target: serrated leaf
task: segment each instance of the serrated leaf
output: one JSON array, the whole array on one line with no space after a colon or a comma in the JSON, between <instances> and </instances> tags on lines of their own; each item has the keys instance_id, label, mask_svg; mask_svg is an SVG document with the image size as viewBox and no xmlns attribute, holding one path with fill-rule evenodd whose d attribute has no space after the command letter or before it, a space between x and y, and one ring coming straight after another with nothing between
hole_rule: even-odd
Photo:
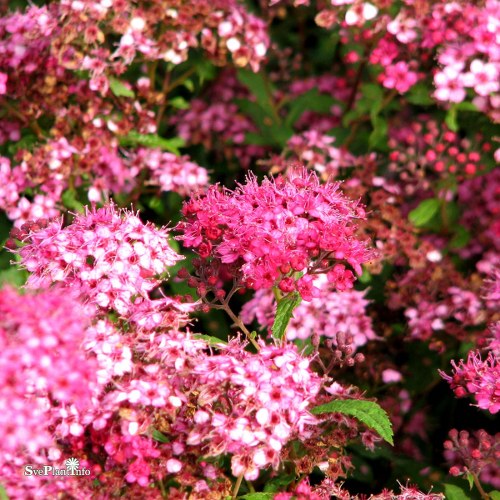
<instances>
[{"instance_id":1,"label":"serrated leaf","mask_svg":"<svg viewBox=\"0 0 500 500\"><path fill-rule=\"evenodd\" d=\"M451 484L444 484L444 490L446 500L470 500L470 495L466 493L463 489L455 485Z\"/></svg>"},{"instance_id":2,"label":"serrated leaf","mask_svg":"<svg viewBox=\"0 0 500 500\"><path fill-rule=\"evenodd\" d=\"M135 131L131 131L125 136L120 138L120 144L123 146L132 146L141 145L150 148L159 148L173 153L177 155L181 154L178 149L186 144L183 139L176 137L169 139L163 138L157 135L151 134L140 134Z\"/></svg>"},{"instance_id":3,"label":"serrated leaf","mask_svg":"<svg viewBox=\"0 0 500 500\"><path fill-rule=\"evenodd\" d=\"M272 336L277 339L281 340L284 338L288 324L292 316L294 310L300 303L302 299L298 292L294 292L284 297L279 301L275 318L272 328Z\"/></svg>"},{"instance_id":4,"label":"serrated leaf","mask_svg":"<svg viewBox=\"0 0 500 500\"><path fill-rule=\"evenodd\" d=\"M114 95L118 97L125 97L134 98L135 94L132 89L131 89L118 79L111 77L109 81L110 88Z\"/></svg>"},{"instance_id":5,"label":"serrated leaf","mask_svg":"<svg viewBox=\"0 0 500 500\"><path fill-rule=\"evenodd\" d=\"M220 339L216 337L203 334L196 334L192 336L196 339L198 339L206 341L209 345L213 346L217 346L219 344L227 344L227 342Z\"/></svg>"},{"instance_id":6,"label":"serrated leaf","mask_svg":"<svg viewBox=\"0 0 500 500\"><path fill-rule=\"evenodd\" d=\"M376 431L384 440L393 445L393 432L391 422L386 412L376 403L371 401L355 400L335 400L328 403L316 407L311 410L311 414L319 414L336 412L355 417L370 428Z\"/></svg>"},{"instance_id":7,"label":"serrated leaf","mask_svg":"<svg viewBox=\"0 0 500 500\"><path fill-rule=\"evenodd\" d=\"M432 219L434 215L438 212L440 205L440 200L433 198L431 199L427 199L420 203L418 207L413 210L409 213L409 219L416 227L420 227L424 225Z\"/></svg>"},{"instance_id":8,"label":"serrated leaf","mask_svg":"<svg viewBox=\"0 0 500 500\"><path fill-rule=\"evenodd\" d=\"M159 442L165 443L169 443L170 441L170 439L162 433L156 429L153 429L151 435L151 437L155 440Z\"/></svg>"}]
</instances>

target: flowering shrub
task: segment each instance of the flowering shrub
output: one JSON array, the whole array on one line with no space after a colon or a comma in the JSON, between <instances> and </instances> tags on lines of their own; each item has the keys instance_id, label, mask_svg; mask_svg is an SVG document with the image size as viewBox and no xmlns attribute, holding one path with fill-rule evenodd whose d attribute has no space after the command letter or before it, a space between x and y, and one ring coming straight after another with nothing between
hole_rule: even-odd
<instances>
[{"instance_id":1,"label":"flowering shrub","mask_svg":"<svg viewBox=\"0 0 500 500\"><path fill-rule=\"evenodd\" d=\"M360 0L195 0L59 0L34 4L18 0L0 6L0 481L0 499L100 498L289 500L364 499L500 499L500 253L500 145L500 1Z\"/></svg>"}]
</instances>

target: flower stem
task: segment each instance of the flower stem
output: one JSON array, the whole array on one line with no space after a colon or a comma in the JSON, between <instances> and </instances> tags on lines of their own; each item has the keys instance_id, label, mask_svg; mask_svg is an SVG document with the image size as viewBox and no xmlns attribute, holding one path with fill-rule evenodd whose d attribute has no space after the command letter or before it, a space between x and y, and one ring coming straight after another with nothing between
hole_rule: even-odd
<instances>
[{"instance_id":1,"label":"flower stem","mask_svg":"<svg viewBox=\"0 0 500 500\"><path fill-rule=\"evenodd\" d=\"M475 485L479 492L482 499L485 500L490 500L490 495L489 495L484 491L476 473L473 473L469 471L473 479Z\"/></svg>"},{"instance_id":2,"label":"flower stem","mask_svg":"<svg viewBox=\"0 0 500 500\"><path fill-rule=\"evenodd\" d=\"M237 495L241 485L243 478L243 474L242 474L237 478L233 492L232 497L233 500L237 498Z\"/></svg>"},{"instance_id":3,"label":"flower stem","mask_svg":"<svg viewBox=\"0 0 500 500\"><path fill-rule=\"evenodd\" d=\"M260 349L258 343L253 339L251 334L239 317L235 315L229 306L227 300L221 303L221 307L230 317L234 321L235 325L243 331L247 338L250 342L256 349L258 352Z\"/></svg>"}]
</instances>

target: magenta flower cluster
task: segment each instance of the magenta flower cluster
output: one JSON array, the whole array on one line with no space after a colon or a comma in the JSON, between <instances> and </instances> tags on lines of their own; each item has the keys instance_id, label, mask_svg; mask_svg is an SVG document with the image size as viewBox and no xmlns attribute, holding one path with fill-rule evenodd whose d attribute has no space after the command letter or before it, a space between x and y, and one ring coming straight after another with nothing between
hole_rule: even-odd
<instances>
[{"instance_id":1,"label":"magenta flower cluster","mask_svg":"<svg viewBox=\"0 0 500 500\"><path fill-rule=\"evenodd\" d=\"M177 228L186 247L195 249L200 257L198 264L198 292L208 291L207 285L215 287L226 274L241 286L256 290L277 287L285 293L297 290L305 300L311 300L319 291L313 284L314 274L326 274L329 282L341 290L352 287L354 275L344 264L350 265L357 274L361 274L361 265L372 256L366 244L355 235L356 221L365 218L364 210L359 204L351 202L341 194L337 183L329 182L321 185L317 176L302 169L291 173L286 178L266 179L260 185L254 176L249 176L246 183L238 186L235 191L221 190L216 186L210 188L206 195L194 198L184 205L183 212L186 220L180 223Z\"/></svg>"}]
</instances>

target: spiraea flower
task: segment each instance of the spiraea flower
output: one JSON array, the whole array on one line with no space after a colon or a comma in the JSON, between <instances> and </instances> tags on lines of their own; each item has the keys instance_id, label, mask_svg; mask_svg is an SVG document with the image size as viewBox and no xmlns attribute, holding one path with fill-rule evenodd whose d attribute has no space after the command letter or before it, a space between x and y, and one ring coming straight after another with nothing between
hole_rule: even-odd
<instances>
[{"instance_id":1,"label":"spiraea flower","mask_svg":"<svg viewBox=\"0 0 500 500\"><path fill-rule=\"evenodd\" d=\"M310 360L301 356L292 344L281 348L263 345L257 356L246 352L238 341L233 341L220 355L205 357L194 368L198 381L197 410L193 417L193 422L187 441L188 445L204 445L209 455L232 453L231 468L235 476L243 475L249 480L256 479L260 470L272 466L276 469L280 462L280 452L290 440L308 438L308 427L316 423L316 418L307 411L321 388L321 378L309 369ZM221 397L221 387L226 389Z\"/></svg>"},{"instance_id":2,"label":"spiraea flower","mask_svg":"<svg viewBox=\"0 0 500 500\"><path fill-rule=\"evenodd\" d=\"M53 439L47 428L50 422L50 401L58 400L59 404L71 403L82 409L91 406L91 399L100 388L96 374L97 362L93 356L88 357L80 347L85 338L90 319L75 296L66 290L57 289L45 290L39 293L21 295L11 288L0 290L0 347L2 351L0 362L0 403L4 409L0 416L0 430L2 434L1 455L25 449L35 457L41 448L53 445Z\"/></svg>"},{"instance_id":3,"label":"spiraea flower","mask_svg":"<svg viewBox=\"0 0 500 500\"><path fill-rule=\"evenodd\" d=\"M477 402L477 406L494 414L500 412L500 365L498 355L491 351L484 361L478 351L471 351L468 356L467 361L460 360L458 364L453 361L451 363L453 367L453 375L448 375L440 371L441 376L447 381L457 397L463 397L469 394L473 394Z\"/></svg>"},{"instance_id":4,"label":"spiraea flower","mask_svg":"<svg viewBox=\"0 0 500 500\"><path fill-rule=\"evenodd\" d=\"M305 300L311 300L317 291L313 285L315 274L327 274L328 281L340 289L351 288L355 274L345 266L351 266L356 273L361 273L361 264L369 259L371 254L365 243L356 237L356 220L365 218L365 213L361 205L347 199L339 190L339 184L334 182L320 183L316 173L300 169L291 172L287 178L279 177L275 180L266 178L260 185L254 175L248 175L246 184L242 184L232 191L214 186L209 189L206 195L193 198L182 207L185 220L176 226L184 245L194 249L200 257L195 263L196 275L195 282L201 295L227 278L235 280L236 285L257 290L278 287L285 293L297 290Z\"/></svg>"},{"instance_id":5,"label":"spiraea flower","mask_svg":"<svg viewBox=\"0 0 500 500\"><path fill-rule=\"evenodd\" d=\"M23 226L28 232L19 231L18 237L25 243L19 251L24 266L31 274L27 283L30 288L46 287L56 282L69 289L76 289L93 305L104 311L113 310L125 317L139 314L138 307L148 315L153 313L157 304L149 298L149 293L161 283L161 277L167 273L167 269L182 258L169 246L168 232L165 228L159 229L150 224L145 224L134 214L125 210L119 211L111 204L99 209L92 209L76 216L70 225L63 227L61 219L50 222L44 221Z\"/></svg>"},{"instance_id":6,"label":"spiraea flower","mask_svg":"<svg viewBox=\"0 0 500 500\"><path fill-rule=\"evenodd\" d=\"M314 335L335 339L339 332L352 337L354 346L360 346L377 337L373 329L372 320L367 314L366 309L369 303L363 291L349 290L342 291L332 290L325 275L319 275L314 282L314 286L318 288L319 294L309 302L303 302L295 309L287 330L287 336L289 340L310 338ZM255 318L264 327L272 327L276 310L276 303L272 292L267 290L258 290L253 299L244 304L241 316L244 323L251 323Z\"/></svg>"}]
</instances>

